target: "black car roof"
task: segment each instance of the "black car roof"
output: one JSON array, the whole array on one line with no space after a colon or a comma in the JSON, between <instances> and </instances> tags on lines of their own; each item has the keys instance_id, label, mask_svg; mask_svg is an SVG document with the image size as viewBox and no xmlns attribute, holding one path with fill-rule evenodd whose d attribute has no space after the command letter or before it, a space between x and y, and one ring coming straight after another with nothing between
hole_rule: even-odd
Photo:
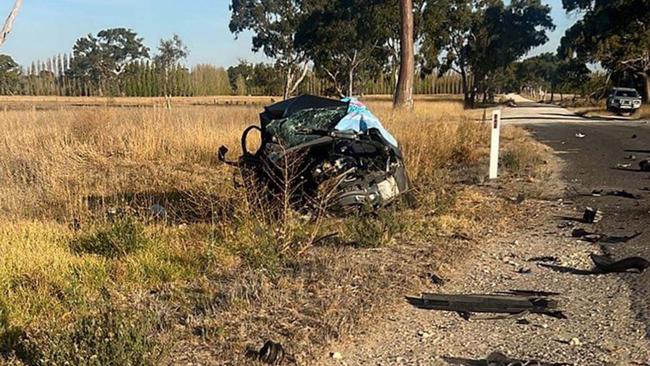
<instances>
[{"instance_id":1,"label":"black car roof","mask_svg":"<svg viewBox=\"0 0 650 366\"><path fill-rule=\"evenodd\" d=\"M274 120L288 117L297 112L305 109L318 108L343 107L348 107L350 102L345 102L335 99L321 97L313 95L306 94L297 97L291 98L275 104L265 107L265 111L260 116L263 129L268 123Z\"/></svg>"}]
</instances>

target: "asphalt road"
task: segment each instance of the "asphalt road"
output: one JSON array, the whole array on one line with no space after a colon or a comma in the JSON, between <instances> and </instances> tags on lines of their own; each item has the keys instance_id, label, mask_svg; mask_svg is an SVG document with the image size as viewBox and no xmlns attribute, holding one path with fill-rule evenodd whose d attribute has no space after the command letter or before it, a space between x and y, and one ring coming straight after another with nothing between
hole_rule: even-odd
<instances>
[{"instance_id":1,"label":"asphalt road","mask_svg":"<svg viewBox=\"0 0 650 366\"><path fill-rule=\"evenodd\" d=\"M604 211L604 220L590 228L593 231L619 238L641 233L638 237L625 242L611 243L601 242L602 250L617 259L633 256L640 256L650 260L650 172L641 171L639 165L640 160L650 159L650 123L646 121L596 120L566 116L569 112L562 108L542 106L529 103L519 103L520 107L504 111L505 120L524 125L541 142L553 148L565 163L562 174L567 184L565 200L574 201L575 218L580 217L585 207L593 207ZM641 275L621 277L630 288L632 296L632 310L636 317L646 325L646 338L650 339L650 270ZM615 196L593 196L593 190L612 191L623 191L633 194L638 198L627 198ZM515 116L528 116L522 119ZM579 139L576 134L583 134Z\"/></svg>"},{"instance_id":2,"label":"asphalt road","mask_svg":"<svg viewBox=\"0 0 650 366\"><path fill-rule=\"evenodd\" d=\"M505 108L502 114L504 123L523 125L541 142L550 146L563 161L561 174L567 190L551 200L526 200L519 204L528 215L485 237L479 238L481 249L461 263L443 285L423 284L422 292L462 294L485 294L514 289L528 289L555 292L567 319L557 319L536 315L526 316L524 321L511 319L466 320L454 313L416 309L405 302L399 304L357 334L332 345L331 351L315 365L466 365L485 364L486 356L496 351L517 359L565 363L578 366L607 365L650 365L650 271L641 274L593 274L590 254L611 253L616 259L631 256L644 256L650 258L649 233L645 232L650 216L650 192L642 189L650 184L650 174L638 170L638 161L650 155L650 125L639 122L582 119L561 108L531 103L519 98L517 108ZM574 227L605 234L619 243L591 243L571 236ZM604 218L597 225L579 222L587 205L604 210ZM642 197L592 196L592 190L623 190ZM638 232L643 233L625 242L622 238ZM629 168L622 170L616 168L619 163L630 164ZM635 162L624 159L629 154L637 155ZM544 258L552 258L553 265L545 266ZM556 176L549 183L556 184Z\"/></svg>"}]
</instances>

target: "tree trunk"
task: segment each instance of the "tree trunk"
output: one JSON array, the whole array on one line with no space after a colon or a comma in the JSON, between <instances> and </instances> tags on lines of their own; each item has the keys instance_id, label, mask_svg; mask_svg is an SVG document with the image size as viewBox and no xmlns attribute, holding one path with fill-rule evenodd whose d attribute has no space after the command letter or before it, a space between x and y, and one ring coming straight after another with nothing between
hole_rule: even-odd
<instances>
[{"instance_id":1,"label":"tree trunk","mask_svg":"<svg viewBox=\"0 0 650 366\"><path fill-rule=\"evenodd\" d=\"M285 82L283 94L283 99L285 100L289 98L290 92L293 76L292 67L288 65L285 77Z\"/></svg>"},{"instance_id":2,"label":"tree trunk","mask_svg":"<svg viewBox=\"0 0 650 366\"><path fill-rule=\"evenodd\" d=\"M470 108L474 108L476 99L477 89L476 81L475 82L474 80L470 94L469 102L468 104ZM475 81L476 79L476 77L475 76Z\"/></svg>"},{"instance_id":3,"label":"tree trunk","mask_svg":"<svg viewBox=\"0 0 650 366\"><path fill-rule=\"evenodd\" d=\"M0 33L0 46L2 46L6 41L10 32L12 31L14 24L15 20L22 5L24 0L16 0L13 8L6 20L4 25Z\"/></svg>"},{"instance_id":4,"label":"tree trunk","mask_svg":"<svg viewBox=\"0 0 650 366\"><path fill-rule=\"evenodd\" d=\"M394 98L394 108L413 109L413 91L415 67L414 66L414 29L413 6L412 0L400 0L401 27L400 44L400 70L398 82Z\"/></svg>"},{"instance_id":5,"label":"tree trunk","mask_svg":"<svg viewBox=\"0 0 650 366\"><path fill-rule=\"evenodd\" d=\"M348 75L348 88L347 95L348 97L352 97L353 95L354 75L354 68L350 68Z\"/></svg>"},{"instance_id":6,"label":"tree trunk","mask_svg":"<svg viewBox=\"0 0 650 366\"><path fill-rule=\"evenodd\" d=\"M646 104L650 104L650 71L647 71L646 73L642 75L643 81L644 90L643 91L645 95L643 96L645 105Z\"/></svg>"},{"instance_id":7,"label":"tree trunk","mask_svg":"<svg viewBox=\"0 0 650 366\"><path fill-rule=\"evenodd\" d=\"M460 68L461 79L462 83L462 89L464 97L464 103L467 108L470 104L470 98L468 85L467 76L464 66L461 65L459 68Z\"/></svg>"}]
</instances>

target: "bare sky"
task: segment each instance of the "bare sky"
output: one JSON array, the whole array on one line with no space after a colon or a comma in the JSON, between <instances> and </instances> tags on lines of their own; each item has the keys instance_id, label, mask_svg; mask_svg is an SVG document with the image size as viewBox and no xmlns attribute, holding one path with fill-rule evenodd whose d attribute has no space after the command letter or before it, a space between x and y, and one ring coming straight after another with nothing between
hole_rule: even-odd
<instances>
[{"instance_id":1,"label":"bare sky","mask_svg":"<svg viewBox=\"0 0 650 366\"><path fill-rule=\"evenodd\" d=\"M256 62L264 60L263 55L251 53L250 47L250 35L242 35L237 41L228 29L229 15L229 0L25 0L12 35L0 52L11 55L18 62L23 65L28 65L34 60L47 58L62 53L71 52L72 46L79 37L107 28L118 27L132 28L142 36L149 47L155 49L160 38L169 38L175 33L179 34L192 51L187 62L191 65L206 63L227 66L237 63L238 59L245 59ZM566 28L575 22L576 17L565 14L561 6L561 0L543 0L553 7L553 17L558 29L550 35L551 40L548 44L535 50L531 54L555 50ZM5 17L13 4L13 0L0 0L0 16Z\"/></svg>"}]
</instances>

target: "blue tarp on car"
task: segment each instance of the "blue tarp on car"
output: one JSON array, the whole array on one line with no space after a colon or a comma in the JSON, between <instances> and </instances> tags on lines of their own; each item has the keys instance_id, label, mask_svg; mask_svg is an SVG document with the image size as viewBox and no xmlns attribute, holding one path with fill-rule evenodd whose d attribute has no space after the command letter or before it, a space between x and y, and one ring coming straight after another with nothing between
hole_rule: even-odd
<instances>
[{"instance_id":1,"label":"blue tarp on car","mask_svg":"<svg viewBox=\"0 0 650 366\"><path fill-rule=\"evenodd\" d=\"M371 113L369 109L361 102L353 98L346 98L342 100L349 103L348 114L340 120L338 124L335 127L336 130L343 131L351 130L363 133L367 133L369 129L377 129L379 132L385 140L396 148L398 148L398 142L383 126L377 117Z\"/></svg>"}]
</instances>

